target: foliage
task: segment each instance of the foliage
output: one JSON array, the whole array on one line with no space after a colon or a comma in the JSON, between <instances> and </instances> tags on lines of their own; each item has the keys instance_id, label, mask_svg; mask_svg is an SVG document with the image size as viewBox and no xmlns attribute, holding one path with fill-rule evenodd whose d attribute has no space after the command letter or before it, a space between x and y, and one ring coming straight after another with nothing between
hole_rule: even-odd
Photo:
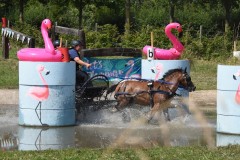
<instances>
[{"instance_id":1,"label":"foliage","mask_svg":"<svg viewBox=\"0 0 240 160\"><path fill-rule=\"evenodd\" d=\"M39 27L29 25L29 24L24 23L16 22L14 26L13 25L13 29L18 31L19 32L24 33L24 34L29 36L35 38L36 46L36 47L40 46L44 46L42 45L44 44L42 35L40 31L40 24ZM16 41L16 39L14 40L10 39L11 41L10 45L11 44L13 46L23 47L24 43L23 45L20 39L20 41Z\"/></svg>"},{"instance_id":2,"label":"foliage","mask_svg":"<svg viewBox=\"0 0 240 160\"><path fill-rule=\"evenodd\" d=\"M46 12L47 10L46 6L45 6L39 2L33 1L35 0L30 0L26 7L25 16L25 20L26 24L31 24L29 25L40 27L42 20L46 17L48 17L48 13Z\"/></svg>"},{"instance_id":3,"label":"foliage","mask_svg":"<svg viewBox=\"0 0 240 160\"><path fill-rule=\"evenodd\" d=\"M107 48L112 47L118 42L119 36L117 29L118 28L114 25L106 24L107 25L99 26L97 27L97 31L87 31L86 34L86 39L88 47L89 48Z\"/></svg>"},{"instance_id":4,"label":"foliage","mask_svg":"<svg viewBox=\"0 0 240 160\"><path fill-rule=\"evenodd\" d=\"M228 35L217 35L213 37L208 37L204 36L200 39L198 38L194 38L189 34L186 35L189 37L184 37L185 45L185 50L184 55L189 55L192 57L193 57L206 60L219 59L224 59L232 57L232 52L227 52L232 50L232 42L229 38Z\"/></svg>"},{"instance_id":5,"label":"foliage","mask_svg":"<svg viewBox=\"0 0 240 160\"><path fill-rule=\"evenodd\" d=\"M143 6L139 8L138 6L135 10L136 10L135 15L135 27L137 28L140 26L148 26L146 25L155 26L165 26L169 21L169 20L168 16L166 16L168 12L166 5L161 5L161 3L157 1L144 1Z\"/></svg>"},{"instance_id":6,"label":"foliage","mask_svg":"<svg viewBox=\"0 0 240 160\"><path fill-rule=\"evenodd\" d=\"M106 35L102 35L102 33L91 33L96 31L96 24L100 25L100 28L107 24L115 25L117 28L115 35L119 35L121 38L114 39L113 43L120 43L124 47L129 47L140 48L149 43L150 38L149 37L151 31L154 32L154 45L164 49L171 45L166 38L163 32L165 27L169 22L169 9L170 1L160 0L156 1L156 0L131 1L131 14L132 18L131 25L131 29L130 33L124 33L125 16L125 0L115 1L104 1L98 0L94 1L88 0L70 0L58 1L50 0L46 1L32 0L24 1L24 14L25 24L30 26L23 29L18 22L19 9L18 8L19 2L14 0L0 2L0 7L4 8L7 16L11 18L11 21L14 27L18 31L22 31L26 34L34 32L31 27L39 29L42 20L46 17L50 18L52 22L56 22L61 26L74 28L78 28L79 12L79 6L83 7L82 20L83 28L92 36L101 35L101 38L97 38L87 37L88 41L87 44L90 48L112 45L101 45L108 42L101 42L106 39ZM184 27L184 32L193 39L188 39L187 42L191 41L193 45L189 49L187 48L186 52L196 55L208 55L204 59L210 59L222 54L221 52L227 53L231 49L230 45L232 42L233 35L226 37L224 35L224 48L216 49L216 43L221 43L221 33L224 32L224 5L232 5L232 29L230 34L233 34L233 30L239 23L240 18L239 17L240 10L238 1L232 0L231 3L226 3L229 1L212 0L214 1L182 0L171 0L175 8L175 17L177 21L181 22ZM200 25L204 28L203 36L200 43L198 37ZM34 34L35 38L40 39L36 41L37 46L42 46L41 35L38 34ZM214 39L214 43L207 43L213 39ZM153 29L145 31L146 28ZM205 45L210 48L207 50ZM14 9L14 12L9 11Z\"/></svg>"}]
</instances>

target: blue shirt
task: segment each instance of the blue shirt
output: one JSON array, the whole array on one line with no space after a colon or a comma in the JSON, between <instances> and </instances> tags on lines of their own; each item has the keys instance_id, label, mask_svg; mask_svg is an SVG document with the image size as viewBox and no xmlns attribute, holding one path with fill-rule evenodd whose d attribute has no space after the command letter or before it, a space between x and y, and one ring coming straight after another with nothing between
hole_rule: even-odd
<instances>
[{"instance_id":1,"label":"blue shirt","mask_svg":"<svg viewBox=\"0 0 240 160\"><path fill-rule=\"evenodd\" d=\"M69 54L71 62L72 61L74 61L74 58L79 57L80 59L80 56L78 52L78 51L73 48L69 50ZM76 63L76 70L79 70L79 65L80 64Z\"/></svg>"}]
</instances>

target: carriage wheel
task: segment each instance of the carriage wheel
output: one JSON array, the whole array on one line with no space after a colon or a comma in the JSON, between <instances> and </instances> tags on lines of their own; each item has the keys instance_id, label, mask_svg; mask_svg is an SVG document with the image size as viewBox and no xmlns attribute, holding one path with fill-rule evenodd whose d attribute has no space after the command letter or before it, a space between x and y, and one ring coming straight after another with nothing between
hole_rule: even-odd
<instances>
[{"instance_id":1,"label":"carriage wheel","mask_svg":"<svg viewBox=\"0 0 240 160\"><path fill-rule=\"evenodd\" d=\"M81 105L80 108L84 110L85 110L87 105L93 104L94 106L94 108L99 109L101 108L100 102L105 101L105 98L104 93L109 87L109 81L107 77L105 75L99 74L100 75L96 75L87 80L81 87L76 90L76 100L78 104L76 105Z\"/></svg>"}]
</instances>

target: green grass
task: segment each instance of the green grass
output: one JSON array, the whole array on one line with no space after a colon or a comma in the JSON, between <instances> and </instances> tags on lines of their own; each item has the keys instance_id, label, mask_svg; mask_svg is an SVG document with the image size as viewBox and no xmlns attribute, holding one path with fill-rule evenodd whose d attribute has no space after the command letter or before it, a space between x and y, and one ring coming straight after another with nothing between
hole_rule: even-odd
<instances>
[{"instance_id":1,"label":"green grass","mask_svg":"<svg viewBox=\"0 0 240 160\"><path fill-rule=\"evenodd\" d=\"M167 160L235 160L240 159L240 146L229 146L225 147L211 148L194 146L192 147L158 147L147 149L72 149L56 150L34 151L16 151L0 152L1 159L8 160L17 160L21 159L28 160L52 160L65 159L65 160L69 159L73 160L77 159L86 160L149 160L162 160L160 159Z\"/></svg>"},{"instance_id":2,"label":"green grass","mask_svg":"<svg viewBox=\"0 0 240 160\"><path fill-rule=\"evenodd\" d=\"M197 90L214 90L216 89L217 75L217 62L206 61L200 60L194 60L193 62L192 60L190 72L191 76L193 82L197 88Z\"/></svg>"},{"instance_id":3,"label":"green grass","mask_svg":"<svg viewBox=\"0 0 240 160\"><path fill-rule=\"evenodd\" d=\"M18 88L18 60L14 59L8 59L6 60L0 59L0 88L5 88L9 89Z\"/></svg>"}]
</instances>

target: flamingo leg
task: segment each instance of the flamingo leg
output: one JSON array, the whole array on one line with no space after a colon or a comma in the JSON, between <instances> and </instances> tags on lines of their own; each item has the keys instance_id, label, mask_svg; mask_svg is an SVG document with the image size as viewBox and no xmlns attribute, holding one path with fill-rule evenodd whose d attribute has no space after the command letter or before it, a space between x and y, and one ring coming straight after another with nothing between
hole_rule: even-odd
<instances>
[{"instance_id":1,"label":"flamingo leg","mask_svg":"<svg viewBox=\"0 0 240 160\"><path fill-rule=\"evenodd\" d=\"M41 124L43 125L42 121L41 120L41 102L40 100L35 109L35 112ZM37 110L40 105L40 114L39 116Z\"/></svg>"}]
</instances>

